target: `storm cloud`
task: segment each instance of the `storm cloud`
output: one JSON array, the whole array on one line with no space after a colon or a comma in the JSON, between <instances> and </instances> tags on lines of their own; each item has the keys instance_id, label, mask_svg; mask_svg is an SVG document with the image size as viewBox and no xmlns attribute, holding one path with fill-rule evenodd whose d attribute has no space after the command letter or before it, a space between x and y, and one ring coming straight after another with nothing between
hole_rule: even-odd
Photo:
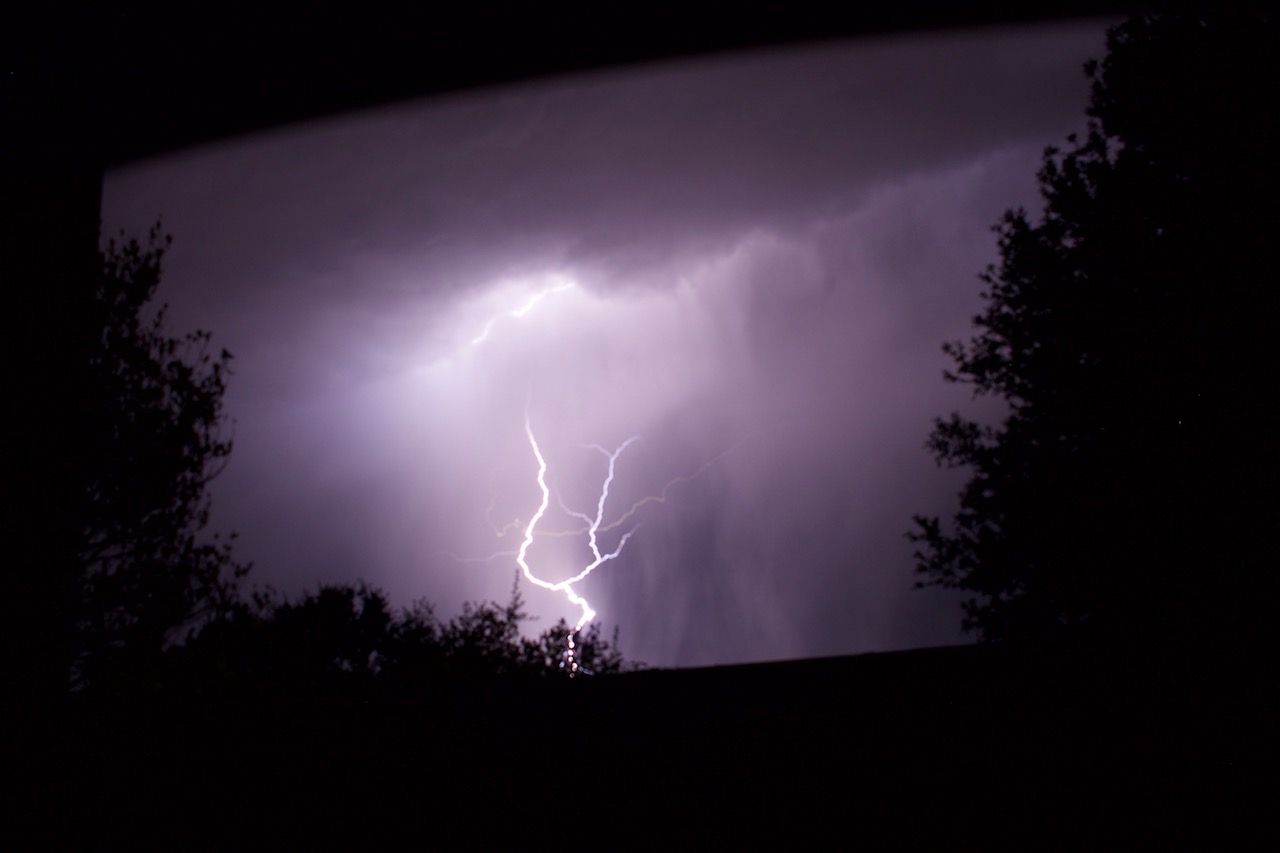
<instances>
[{"instance_id":1,"label":"storm cloud","mask_svg":"<svg viewBox=\"0 0 1280 853\"><path fill-rule=\"evenodd\" d=\"M225 407L235 421L232 465L213 483L214 527L240 532L238 554L255 562L254 580L290 591L364 577L403 604L425 596L449 614L465 600L506 599L517 570L513 555L541 498L525 414L544 454L552 499L539 533L569 533L585 526L561 507L594 514L611 449L639 435L618 458L604 524L648 497L631 517L599 534L604 551L635 526L622 554L577 585L607 626L619 626L624 653L655 665L687 665L848 653L960 642L958 603L948 593L913 591L911 545L903 538L914 512L946 513L962 477L937 468L923 447L934 416L971 405L967 389L943 384L941 341L964 337L980 304L977 274L996 257L991 226L1007 207L1037 205L1035 174L1043 148L1083 128L1084 60L1102 54L1103 22L1066 26L949 32L732 55L536 81L352 114L189 150L116 169L104 182L104 235L141 232L159 216L175 238L160 293L175 329L206 328L237 357ZM586 535L535 536L529 562L557 581L590 561ZM537 625L579 613L563 596L522 585Z\"/></svg>"}]
</instances>

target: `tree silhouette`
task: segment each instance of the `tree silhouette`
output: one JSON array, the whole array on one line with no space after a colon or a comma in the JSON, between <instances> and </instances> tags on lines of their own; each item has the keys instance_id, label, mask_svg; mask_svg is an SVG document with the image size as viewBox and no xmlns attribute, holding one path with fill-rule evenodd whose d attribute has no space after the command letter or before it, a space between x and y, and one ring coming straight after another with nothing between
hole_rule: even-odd
<instances>
[{"instance_id":1,"label":"tree silhouette","mask_svg":"<svg viewBox=\"0 0 1280 853\"><path fill-rule=\"evenodd\" d=\"M513 585L511 599L504 607L491 602L475 603L464 603L462 612L440 628L440 640L450 674L463 677L496 675L507 676L517 674L521 668L520 626L528 620L519 591L517 579Z\"/></svg>"},{"instance_id":2,"label":"tree silhouette","mask_svg":"<svg viewBox=\"0 0 1280 853\"><path fill-rule=\"evenodd\" d=\"M135 239L109 242L101 254L101 273L92 303L92 328L97 330L88 353L88 377L80 431L84 441L83 491L76 512L80 527L80 569L75 585L75 674L81 681L149 666L166 646L201 621L225 613L234 603L236 582L248 569L232 560L229 542L203 536L209 514L208 483L221 469L231 451L231 442L222 436L222 399L230 356L224 349L216 358L208 352L209 333L200 331L175 339L164 332L165 309L151 307L170 237L162 237L157 224L144 247Z\"/></svg>"},{"instance_id":3,"label":"tree silhouette","mask_svg":"<svg viewBox=\"0 0 1280 853\"><path fill-rule=\"evenodd\" d=\"M954 415L937 421L928 445L941 464L971 469L951 525L918 515L913 532L920 583L964 590L964 627L986 640L1018 642L1075 636L1111 642L1157 641L1236 645L1266 641L1277 584L1264 556L1271 431L1261 413L1272 385L1260 288L1276 281L1276 103L1280 101L1280 52L1273 15L1264 12L1245 16L1137 16L1110 31L1105 61L1085 65L1091 81L1088 134L1065 153L1048 148L1039 175L1045 210L1037 224L1022 210L1009 211L997 227L1001 260L984 274L986 304L973 339L943 346L957 367L945 377L1004 400L1008 413L997 426Z\"/></svg>"},{"instance_id":4,"label":"tree silhouette","mask_svg":"<svg viewBox=\"0 0 1280 853\"><path fill-rule=\"evenodd\" d=\"M425 683L438 679L447 674L448 665L441 636L443 627L435 615L434 608L426 601L420 599L401 611L390 626L388 641L385 645L379 675L383 680L405 685Z\"/></svg>"}]
</instances>

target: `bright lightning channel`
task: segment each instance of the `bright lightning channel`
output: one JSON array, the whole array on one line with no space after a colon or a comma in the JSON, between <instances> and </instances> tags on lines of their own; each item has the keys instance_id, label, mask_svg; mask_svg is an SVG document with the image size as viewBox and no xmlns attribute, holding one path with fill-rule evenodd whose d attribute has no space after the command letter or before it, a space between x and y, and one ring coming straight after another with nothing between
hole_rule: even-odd
<instances>
[{"instance_id":1,"label":"bright lightning channel","mask_svg":"<svg viewBox=\"0 0 1280 853\"><path fill-rule=\"evenodd\" d=\"M547 463L534 436L527 413L525 423L526 434L538 463L537 481L542 495L540 504L524 531L524 538L516 556L516 561L525 577L533 584L546 590L563 593L570 602L581 609L581 615L569 638L569 654L571 671L576 671L578 664L571 662L574 647L573 636L595 617L596 612L585 599L574 590L573 585L583 580L602 564L617 557L635 531L634 527L623 535L614 551L607 553L601 553L597 536L601 526L610 485L614 477L616 461L626 447L638 439L635 435L611 452L597 445L593 446L608 458L608 471L601 490L594 517L569 511L588 523L587 534L593 560L577 574L563 581L550 582L535 575L527 560L528 552L534 541L536 527L549 507L551 495L546 482Z\"/></svg>"}]
</instances>

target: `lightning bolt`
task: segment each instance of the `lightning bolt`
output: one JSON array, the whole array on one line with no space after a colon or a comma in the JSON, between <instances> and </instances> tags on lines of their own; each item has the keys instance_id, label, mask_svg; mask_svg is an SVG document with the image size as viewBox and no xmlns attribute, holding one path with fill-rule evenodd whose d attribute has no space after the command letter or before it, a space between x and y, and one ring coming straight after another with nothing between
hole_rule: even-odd
<instances>
[{"instance_id":1,"label":"lightning bolt","mask_svg":"<svg viewBox=\"0 0 1280 853\"><path fill-rule=\"evenodd\" d=\"M598 539L610 486L614 478L616 461L625 449L639 437L634 436L623 442L618 448L611 452L598 445L592 446L608 458L608 471L602 486L594 517L565 509L587 523L586 533L593 560L575 575L559 582L551 582L537 576L528 563L528 552L534 541L536 527L550 506L551 492L546 481L547 464L532 430L530 419L526 412L525 432L538 464L537 482L541 493L540 504L525 529L524 538L516 555L516 561L526 579L538 587L555 592L562 592L570 603L580 608L581 616L569 635L567 661L571 674L576 673L579 667L574 660L574 637L597 613L572 586L587 577L599 566L617 557L635 531L635 527L623 534L613 552L605 553L601 551Z\"/></svg>"},{"instance_id":2,"label":"lightning bolt","mask_svg":"<svg viewBox=\"0 0 1280 853\"><path fill-rule=\"evenodd\" d=\"M574 286L573 281L563 281L558 284L547 288L534 294L522 305L512 310L490 318L486 323L483 330L469 343L473 346L480 344L488 338L495 324L504 317L517 318L522 318L532 310L536 304L551 294L565 290Z\"/></svg>"}]
</instances>

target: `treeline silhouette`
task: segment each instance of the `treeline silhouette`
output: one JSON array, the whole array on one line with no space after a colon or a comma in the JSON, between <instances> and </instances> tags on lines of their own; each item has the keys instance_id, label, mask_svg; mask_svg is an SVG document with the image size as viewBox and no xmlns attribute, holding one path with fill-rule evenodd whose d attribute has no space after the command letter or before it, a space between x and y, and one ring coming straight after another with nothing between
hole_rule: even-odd
<instances>
[{"instance_id":1,"label":"treeline silhouette","mask_svg":"<svg viewBox=\"0 0 1280 853\"><path fill-rule=\"evenodd\" d=\"M493 602L465 603L460 613L447 620L437 617L433 606L423 599L404 609L392 609L384 592L365 583L326 585L291 600L269 590L255 594L156 659L152 683L187 689L244 691L293 690L405 692L422 685L490 679L532 680L579 675L612 675L638 666L626 663L617 649L617 630L609 640L595 621L574 636L572 659L569 655L570 625L562 618L532 639L521 630L532 619L525 610L517 581L505 606ZM132 679L132 673L118 673L102 687Z\"/></svg>"}]
</instances>

